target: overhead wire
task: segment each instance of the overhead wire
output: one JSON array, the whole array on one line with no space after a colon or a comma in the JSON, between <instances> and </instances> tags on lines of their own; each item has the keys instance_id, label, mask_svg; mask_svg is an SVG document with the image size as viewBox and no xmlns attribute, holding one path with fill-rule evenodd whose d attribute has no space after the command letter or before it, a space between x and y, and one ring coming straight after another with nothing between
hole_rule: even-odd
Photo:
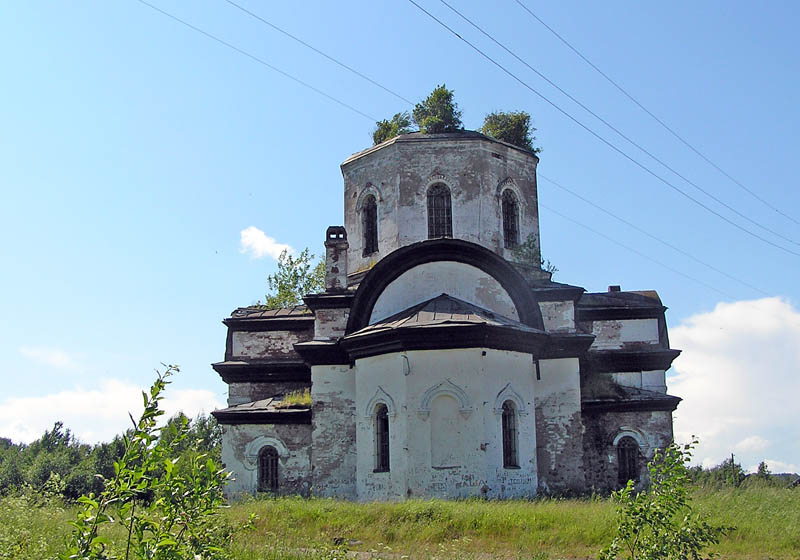
<instances>
[{"instance_id":1,"label":"overhead wire","mask_svg":"<svg viewBox=\"0 0 800 560\"><path fill-rule=\"evenodd\" d=\"M678 177L716 202L750 223L775 236L795 245L800 246L798 242L756 221L730 205L679 172L670 165L624 133L611 123L576 98L492 36L445 0L439 1L486 37L536 74L557 90L619 135L628 142Z\"/></svg>"},{"instance_id":2,"label":"overhead wire","mask_svg":"<svg viewBox=\"0 0 800 560\"><path fill-rule=\"evenodd\" d=\"M777 244L735 222L692 196L655 172L631 156L586 125L513 73L462 36L438 18L422 7L414 0L407 0L412 4L479 54L523 86L535 94L558 111L612 149L658 180L712 214L748 235L782 251L800 258L800 253Z\"/></svg>"},{"instance_id":3,"label":"overhead wire","mask_svg":"<svg viewBox=\"0 0 800 560\"><path fill-rule=\"evenodd\" d=\"M137 0L138 2L207 37L239 53L264 66L305 87L350 110L374 122L378 120L371 116L304 81L284 71L262 59L206 31L144 0Z\"/></svg>"},{"instance_id":4,"label":"overhead wire","mask_svg":"<svg viewBox=\"0 0 800 560\"><path fill-rule=\"evenodd\" d=\"M274 24L263 17L251 11L231 0L224 0L224 1L282 34L290 38L334 63L390 94L408 104L413 106L414 102L377 82L364 74L297 37Z\"/></svg>"},{"instance_id":5,"label":"overhead wire","mask_svg":"<svg viewBox=\"0 0 800 560\"><path fill-rule=\"evenodd\" d=\"M642 252L614 239L603 233L587 225L545 205L540 202L539 206L578 226L583 228L603 238L640 256L672 272L701 285L731 299L735 299L733 296L718 288L686 273L670 266Z\"/></svg>"},{"instance_id":6,"label":"overhead wire","mask_svg":"<svg viewBox=\"0 0 800 560\"><path fill-rule=\"evenodd\" d=\"M136 0L141 3L164 15L209 38L295 81L317 93L371 120L377 120L372 117L351 106L336 99L315 87L306 83L241 49L143 0ZM667 265L592 228L540 203L546 209L630 251L686 278L702 285L727 297L731 296L715 287ZM591 202L556 182L539 174L539 176L583 200L593 206L623 222L650 237L672 248L680 253L737 282L765 294L765 292L710 265L638 227Z\"/></svg>"},{"instance_id":7,"label":"overhead wire","mask_svg":"<svg viewBox=\"0 0 800 560\"><path fill-rule=\"evenodd\" d=\"M724 276L763 295L769 296L769 293L722 270L714 266L669 242L653 234L607 209L586 198L573 190L566 187L560 183L538 172L537 177L543 179L549 183L579 199L585 203L606 214L663 245L704 266L711 270Z\"/></svg>"},{"instance_id":8,"label":"overhead wire","mask_svg":"<svg viewBox=\"0 0 800 560\"><path fill-rule=\"evenodd\" d=\"M652 118L672 135L697 155L726 177L766 206L782 216L799 225L800 221L785 213L770 203L727 172L685 139L661 119L648 109L623 87L604 72L561 35L557 32L525 5L521 0L514 0L520 6L572 51L631 101Z\"/></svg>"}]
</instances>

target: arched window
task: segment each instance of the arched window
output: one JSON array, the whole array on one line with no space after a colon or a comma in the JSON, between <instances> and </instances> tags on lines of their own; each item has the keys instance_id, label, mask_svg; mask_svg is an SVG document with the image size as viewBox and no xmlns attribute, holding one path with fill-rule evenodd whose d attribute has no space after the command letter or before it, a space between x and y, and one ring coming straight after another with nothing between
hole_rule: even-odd
<instances>
[{"instance_id":1,"label":"arched window","mask_svg":"<svg viewBox=\"0 0 800 560\"><path fill-rule=\"evenodd\" d=\"M519 467L518 453L517 448L517 424L515 407L512 401L505 401L502 406L502 435L503 457L503 465L505 468L514 467Z\"/></svg>"},{"instance_id":2,"label":"arched window","mask_svg":"<svg viewBox=\"0 0 800 560\"><path fill-rule=\"evenodd\" d=\"M510 189L506 189L502 194L502 212L503 226L504 244L505 248L515 248L519 243L519 209L517 199L514 193Z\"/></svg>"},{"instance_id":3,"label":"arched window","mask_svg":"<svg viewBox=\"0 0 800 560\"><path fill-rule=\"evenodd\" d=\"M378 251L377 209L376 198L372 195L368 195L365 199L362 208L363 257Z\"/></svg>"},{"instance_id":4,"label":"arched window","mask_svg":"<svg viewBox=\"0 0 800 560\"><path fill-rule=\"evenodd\" d=\"M620 485L625 485L630 480L638 481L639 475L639 468L638 463L639 447L636 441L632 437L626 436L621 438L617 444L618 472L618 481Z\"/></svg>"},{"instance_id":5,"label":"arched window","mask_svg":"<svg viewBox=\"0 0 800 560\"><path fill-rule=\"evenodd\" d=\"M278 452L273 446L263 446L259 452L258 461L258 490L265 492L276 492L278 489Z\"/></svg>"},{"instance_id":6,"label":"arched window","mask_svg":"<svg viewBox=\"0 0 800 560\"><path fill-rule=\"evenodd\" d=\"M389 451L389 425L388 410L386 404L380 404L376 406L375 417L375 431L376 453L376 461L375 472L387 472L390 470Z\"/></svg>"},{"instance_id":7,"label":"arched window","mask_svg":"<svg viewBox=\"0 0 800 560\"><path fill-rule=\"evenodd\" d=\"M428 221L428 238L432 239L444 237L452 237L452 229L451 198L449 189L443 184L435 184L428 190L427 199Z\"/></svg>"}]
</instances>

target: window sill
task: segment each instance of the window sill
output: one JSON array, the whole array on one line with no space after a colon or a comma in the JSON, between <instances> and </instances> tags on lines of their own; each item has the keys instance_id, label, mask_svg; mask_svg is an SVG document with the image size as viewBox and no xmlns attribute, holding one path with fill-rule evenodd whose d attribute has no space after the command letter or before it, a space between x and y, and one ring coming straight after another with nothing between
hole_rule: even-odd
<instances>
[{"instance_id":1,"label":"window sill","mask_svg":"<svg viewBox=\"0 0 800 560\"><path fill-rule=\"evenodd\" d=\"M517 470L521 469L521 467L516 465L504 465L503 469Z\"/></svg>"},{"instance_id":2,"label":"window sill","mask_svg":"<svg viewBox=\"0 0 800 560\"><path fill-rule=\"evenodd\" d=\"M373 473L386 473L390 472L390 469L375 469L374 468Z\"/></svg>"}]
</instances>

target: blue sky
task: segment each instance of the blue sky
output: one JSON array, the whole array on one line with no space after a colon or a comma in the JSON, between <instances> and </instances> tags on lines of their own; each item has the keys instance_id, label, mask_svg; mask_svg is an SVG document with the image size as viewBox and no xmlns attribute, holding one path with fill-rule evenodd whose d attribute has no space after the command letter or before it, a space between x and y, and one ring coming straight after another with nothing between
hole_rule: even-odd
<instances>
[{"instance_id":1,"label":"blue sky","mask_svg":"<svg viewBox=\"0 0 800 560\"><path fill-rule=\"evenodd\" d=\"M225 387L208 365L223 357L225 331L220 322L233 308L262 299L275 259L241 251L241 232L253 226L280 244L321 252L325 226L342 223L342 183L339 165L347 156L370 145L373 122L134 0L111 2L8 2L0 19L0 162L2 255L0 345L6 358L4 395L0 397L0 433L24 440L62 416L86 439L99 438L124 426L127 389L148 384L160 362L179 363L183 369L173 388L175 407L209 408L224 401ZM798 257L755 239L686 200L612 150L461 43L407 1L271 3L241 0L242 5L414 102L441 83L455 90L466 128L479 128L486 113L495 110L526 110L534 117L541 154L540 172L759 291L723 276L648 238L540 179L539 202L701 282L696 282L645 259L543 208L540 223L544 253L559 269L556 279L597 291L618 283L625 289L657 289L668 308L668 321L685 349L675 368L676 385L688 392L676 418L676 434L692 430L708 442L699 459L714 462L736 448L745 464L765 458L796 467L800 462L796 413L760 425L756 419L773 409L775 396L798 388L800 325ZM772 2L758 7L742 2L669 3L582 3L525 1L526 5L705 155L779 209L800 222L800 204L796 176L800 50L794 35L800 9L795 2ZM419 0L423 6L599 134L716 211L777 244L800 254L800 225L771 210L700 159L610 85L511 0L457 3L459 9L549 78L692 181L784 239L742 220L642 154L471 28L437 0ZM152 0L153 4L246 51L380 120L411 106L315 54L221 0L187 2ZM693 376L737 389L752 422L711 431L714 391L686 384L689 369ZM702 328L722 330L729 338L702 348ZM736 349L737 375L731 374L731 348Z\"/></svg>"}]
</instances>

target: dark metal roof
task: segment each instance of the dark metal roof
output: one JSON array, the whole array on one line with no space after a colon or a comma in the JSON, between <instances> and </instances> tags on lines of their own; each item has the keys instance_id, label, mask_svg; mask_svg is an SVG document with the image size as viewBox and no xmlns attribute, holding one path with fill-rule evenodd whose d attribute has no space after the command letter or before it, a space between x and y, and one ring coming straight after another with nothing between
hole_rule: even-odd
<instances>
[{"instance_id":1,"label":"dark metal roof","mask_svg":"<svg viewBox=\"0 0 800 560\"><path fill-rule=\"evenodd\" d=\"M253 305L255 306L242 307L238 308L231 313L231 318L240 319L257 319L307 317L314 317L311 311L306 305L299 305L287 308L281 308L271 309L261 305Z\"/></svg>"},{"instance_id":2,"label":"dark metal roof","mask_svg":"<svg viewBox=\"0 0 800 560\"><path fill-rule=\"evenodd\" d=\"M439 296L435 297L361 329L347 336L346 340L371 334L405 328L421 328L443 326L472 325L481 325L503 327L509 327L527 332L542 332L524 324L443 293Z\"/></svg>"},{"instance_id":3,"label":"dark metal roof","mask_svg":"<svg viewBox=\"0 0 800 560\"><path fill-rule=\"evenodd\" d=\"M458 132L427 134L420 132L413 132L396 136L381 143L351 155L342 163L342 167L363 156L386 147L397 143L412 142L428 142L446 140L465 140L469 141L482 140L495 143L533 157L538 161L539 159L535 153L526 149L504 141L484 135L476 131L463 130Z\"/></svg>"},{"instance_id":4,"label":"dark metal roof","mask_svg":"<svg viewBox=\"0 0 800 560\"><path fill-rule=\"evenodd\" d=\"M577 304L582 307L656 307L661 308L663 305L656 291L638 291L587 293L583 294Z\"/></svg>"},{"instance_id":5,"label":"dark metal roof","mask_svg":"<svg viewBox=\"0 0 800 560\"><path fill-rule=\"evenodd\" d=\"M614 383L582 387L582 409L589 411L607 411L646 410L675 410L682 399L672 395L634 387L625 386Z\"/></svg>"},{"instance_id":6,"label":"dark metal roof","mask_svg":"<svg viewBox=\"0 0 800 560\"><path fill-rule=\"evenodd\" d=\"M222 424L305 424L310 423L311 415L310 407L296 408L279 408L275 406L282 401L274 398L270 398L237 405L213 411L212 415Z\"/></svg>"}]
</instances>

